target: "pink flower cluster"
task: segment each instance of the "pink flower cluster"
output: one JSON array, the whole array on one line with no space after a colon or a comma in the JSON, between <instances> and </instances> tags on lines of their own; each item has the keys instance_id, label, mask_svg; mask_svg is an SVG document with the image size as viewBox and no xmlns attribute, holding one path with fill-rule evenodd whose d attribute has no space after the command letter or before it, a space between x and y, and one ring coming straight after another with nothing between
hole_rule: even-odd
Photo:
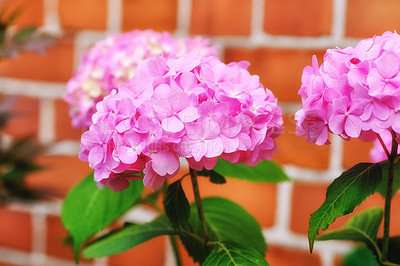
<instances>
[{"instance_id":1,"label":"pink flower cluster","mask_svg":"<svg viewBox=\"0 0 400 266\"><path fill-rule=\"evenodd\" d=\"M400 37L397 33L386 32L382 35L361 41L355 48L350 47L343 49L328 49L320 67L315 56L313 58L313 64L304 68L302 79L302 85L299 91L302 99L302 109L297 112L295 116L297 123L296 134L305 135L308 142L314 142L319 145L328 144L328 132L338 135L347 140L353 138L372 139L378 134L384 133L390 130L400 133Z\"/></svg>"},{"instance_id":2,"label":"pink flower cluster","mask_svg":"<svg viewBox=\"0 0 400 266\"><path fill-rule=\"evenodd\" d=\"M270 159L276 148L274 140L282 131L282 113L272 92L261 85L258 77L247 72L248 62L224 64L215 57L201 57L191 53L179 57L163 57L157 56L146 60L139 65L135 75L129 82L122 85L96 105L97 111L93 116L93 123L88 131L82 134L80 158L85 161L95 170L95 180L100 186L105 185L116 191L127 188L130 184L127 180L140 178L132 173L144 173L143 181L145 186L151 185L154 191L163 184L165 179L175 176L180 168L180 157L186 158L192 168L197 170L214 168L219 156L233 163L243 162L252 166L261 160Z\"/></svg>"},{"instance_id":3,"label":"pink flower cluster","mask_svg":"<svg viewBox=\"0 0 400 266\"><path fill-rule=\"evenodd\" d=\"M110 36L104 40L96 43L84 57L74 76L67 84L67 94L63 97L70 107L70 114L73 126L79 129L88 129L91 124L91 117L95 111L95 105L120 84L128 81L134 74L138 64L147 58L158 55L167 55L172 54L181 55L186 53L195 51L202 56L207 56L216 55L217 51L215 47L211 46L209 40L198 37L194 37L176 40L167 32L160 33L149 30L142 31L136 30L134 31Z\"/></svg>"}]
</instances>

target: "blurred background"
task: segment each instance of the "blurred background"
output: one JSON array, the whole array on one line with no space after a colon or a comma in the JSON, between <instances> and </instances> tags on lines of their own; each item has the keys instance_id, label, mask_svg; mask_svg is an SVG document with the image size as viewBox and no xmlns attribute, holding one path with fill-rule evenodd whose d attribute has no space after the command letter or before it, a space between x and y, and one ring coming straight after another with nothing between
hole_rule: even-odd
<instances>
[{"instance_id":1,"label":"blurred background","mask_svg":"<svg viewBox=\"0 0 400 266\"><path fill-rule=\"evenodd\" d=\"M33 25L54 36L57 40L43 52L21 52L18 56L0 59L0 89L2 104L8 103L12 114L2 130L3 137L10 142L26 137L33 137L34 143L46 148L34 158L34 163L44 168L27 175L26 186L43 194L40 198L28 203L10 198L0 205L0 265L74 265L72 249L62 242L68 234L63 228L59 218L62 200L70 188L90 172L87 162L79 161L78 156L81 131L72 128L67 104L61 99L66 91L65 84L71 78L83 55L92 44L110 34L138 29L150 29L170 32L176 36L202 35L211 39L219 48L221 58L226 63L243 60L250 61L249 73L259 75L263 85L274 92L284 112L285 131L278 141L278 152L273 158L282 166L293 181L276 185L251 183L229 179L226 185L200 183L202 195L220 195L228 197L243 206L254 215L263 228L268 245L267 259L271 265L316 265L327 266L340 265L341 259L351 248L350 243L336 242L316 242L314 254L308 252L307 232L309 216L322 204L328 184L344 170L361 161L368 161L371 144L355 140L348 142L332 136L330 146L316 146L295 135L294 113L301 107L297 92L300 87L303 67L311 64L312 55L316 54L320 63L327 48L354 46L359 40L400 28L400 0L163 0L2 0L0 6L9 10L22 6L21 12L13 24L19 27ZM172 253L166 239L159 237L125 253L98 260L82 261L81 265L173 265ZM396 194L393 201L391 234L400 235L400 196ZM383 197L375 194L354 211L358 212L372 206L383 206ZM146 219L148 210L139 209L127 214L126 219ZM347 221L347 216L336 221L330 228L338 228ZM184 255L185 266L193 264L188 256Z\"/></svg>"}]
</instances>

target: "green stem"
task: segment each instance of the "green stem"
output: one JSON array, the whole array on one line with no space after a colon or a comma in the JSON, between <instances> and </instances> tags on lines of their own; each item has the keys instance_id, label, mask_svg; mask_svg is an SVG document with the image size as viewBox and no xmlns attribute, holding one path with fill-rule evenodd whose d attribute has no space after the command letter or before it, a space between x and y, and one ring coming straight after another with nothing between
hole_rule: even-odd
<instances>
[{"instance_id":1,"label":"green stem","mask_svg":"<svg viewBox=\"0 0 400 266\"><path fill-rule=\"evenodd\" d=\"M182 266L182 264L178 248L176 238L174 235L170 235L172 236L169 236L170 240L174 255L176 263L176 266Z\"/></svg>"},{"instance_id":2,"label":"green stem","mask_svg":"<svg viewBox=\"0 0 400 266\"><path fill-rule=\"evenodd\" d=\"M197 175L194 169L190 168L190 173L192 184L195 199L198 215L200 220L202 224L203 230L205 234L205 245L206 245L209 239L209 236L206 222L205 218L202 204L200 194L197 177Z\"/></svg>"},{"instance_id":3,"label":"green stem","mask_svg":"<svg viewBox=\"0 0 400 266\"><path fill-rule=\"evenodd\" d=\"M392 132L392 147L391 152L389 158L389 162L388 179L386 195L385 199L384 220L384 229L383 240L382 257L382 261L386 261L388 257L389 245L389 239L390 219L391 203L393 191L393 185L395 170L395 159L397 155L397 149L398 145L396 141L396 133Z\"/></svg>"}]
</instances>

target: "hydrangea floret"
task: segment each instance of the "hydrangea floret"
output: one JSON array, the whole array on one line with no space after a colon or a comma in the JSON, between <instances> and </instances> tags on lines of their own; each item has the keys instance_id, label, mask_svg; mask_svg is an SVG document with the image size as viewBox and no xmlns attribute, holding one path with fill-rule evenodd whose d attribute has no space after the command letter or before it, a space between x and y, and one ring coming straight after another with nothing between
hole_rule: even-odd
<instances>
[{"instance_id":1,"label":"hydrangea floret","mask_svg":"<svg viewBox=\"0 0 400 266\"><path fill-rule=\"evenodd\" d=\"M72 124L75 128L87 130L92 123L91 117L95 111L95 105L119 85L128 81L135 74L138 64L147 58L154 56L162 55L166 56L170 54L180 55L194 51L202 56L214 56L218 53L216 47L210 45L210 41L197 36L188 38L175 39L167 32L157 32L150 30L136 30L126 33L112 35L103 40L96 43L83 58L81 63L74 76L67 84L67 92L64 98L69 105L69 112L72 119Z\"/></svg>"},{"instance_id":2,"label":"hydrangea floret","mask_svg":"<svg viewBox=\"0 0 400 266\"><path fill-rule=\"evenodd\" d=\"M224 64L215 57L202 57L193 52L180 56L157 56L146 60L138 65L134 77L107 96L96 105L97 111L93 116L93 123L88 131L82 134L80 159L87 161L94 172L95 180L101 188L104 185L116 191L123 190L129 186L128 180L142 178L145 186L151 185L153 190L159 188L167 178L175 177L180 168L180 157L187 159L190 167L196 170L213 169L219 157L234 163L244 163L251 166L265 159L270 159L276 148L274 139L282 132L282 113L276 99L270 90L264 88L256 75L251 75L247 70L248 62Z\"/></svg>"},{"instance_id":3,"label":"hydrangea floret","mask_svg":"<svg viewBox=\"0 0 400 266\"><path fill-rule=\"evenodd\" d=\"M302 108L296 113L295 118L297 125L296 133L301 136L305 135L308 142L315 143L319 145L328 144L328 132L338 135L347 140L351 138L360 138L366 140L373 140L379 134L387 135L390 130L400 134L400 36L395 32L386 32L382 35L363 40L355 47L328 49L323 59L323 63L319 66L315 55L312 61L312 66L305 66L302 77L302 85L299 91L302 99ZM379 150L383 155L383 148Z\"/></svg>"}]
</instances>

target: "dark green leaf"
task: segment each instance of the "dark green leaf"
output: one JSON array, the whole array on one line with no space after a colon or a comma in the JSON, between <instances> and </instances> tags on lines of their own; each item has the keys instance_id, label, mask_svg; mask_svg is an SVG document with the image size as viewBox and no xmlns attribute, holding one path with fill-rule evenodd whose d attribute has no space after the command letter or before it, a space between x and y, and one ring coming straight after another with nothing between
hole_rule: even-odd
<instances>
[{"instance_id":1,"label":"dark green leaf","mask_svg":"<svg viewBox=\"0 0 400 266\"><path fill-rule=\"evenodd\" d=\"M185 226L188 222L190 215L190 206L182 187L181 183L182 179L181 179L169 185L163 202L166 213L172 224L175 228L179 230Z\"/></svg>"},{"instance_id":2,"label":"dark green leaf","mask_svg":"<svg viewBox=\"0 0 400 266\"><path fill-rule=\"evenodd\" d=\"M382 174L380 164L361 163L344 172L337 178L333 182L328 188L326 195L326 199L319 209L312 214L310 220L308 234L310 249L312 251L315 238L318 234L319 229L325 230L336 218L350 213L369 196L375 192L377 187L382 179Z\"/></svg>"},{"instance_id":3,"label":"dark green leaf","mask_svg":"<svg viewBox=\"0 0 400 266\"><path fill-rule=\"evenodd\" d=\"M36 31L36 27L31 26L27 26L29 27L26 27L17 32L14 36L13 34L12 40L16 42L25 42L29 40Z\"/></svg>"},{"instance_id":4,"label":"dark green leaf","mask_svg":"<svg viewBox=\"0 0 400 266\"><path fill-rule=\"evenodd\" d=\"M143 224L136 224L127 226L90 244L84 249L83 254L85 258L98 258L120 253L136 246L158 236L165 235L171 235L176 233L170 222L166 216L161 216L150 222Z\"/></svg>"},{"instance_id":5,"label":"dark green leaf","mask_svg":"<svg viewBox=\"0 0 400 266\"><path fill-rule=\"evenodd\" d=\"M129 188L120 192L115 192L105 187L101 191L93 180L93 174L90 174L70 191L66 197L62 207L62 222L71 235L74 241L75 258L77 259L79 254L79 250L82 244L89 238L109 225L127 211L135 202L140 196L144 188L141 180L132 181Z\"/></svg>"},{"instance_id":6,"label":"dark green leaf","mask_svg":"<svg viewBox=\"0 0 400 266\"><path fill-rule=\"evenodd\" d=\"M224 198L210 197L202 200L205 217L209 229L210 239L212 241L224 241L240 243L246 246L251 247L258 251L262 255L264 255L266 251L266 243L262 233L260 225L257 222L245 209L233 202ZM192 204L191 213L191 218L190 223L198 235L203 236L195 204Z\"/></svg>"},{"instance_id":7,"label":"dark green leaf","mask_svg":"<svg viewBox=\"0 0 400 266\"><path fill-rule=\"evenodd\" d=\"M242 163L238 164L233 164L225 160L219 159L216 165L213 169L217 172L223 176L228 177L246 180L256 182L264 182L273 183L285 181L288 181L289 179L283 171L275 162L267 160L259 162L256 166L248 166Z\"/></svg>"},{"instance_id":8,"label":"dark green leaf","mask_svg":"<svg viewBox=\"0 0 400 266\"><path fill-rule=\"evenodd\" d=\"M210 170L204 169L200 171L199 170L198 175L208 177L210 177L210 181L213 183L218 184L222 184L226 183L226 181L225 177L213 170Z\"/></svg>"},{"instance_id":9,"label":"dark green leaf","mask_svg":"<svg viewBox=\"0 0 400 266\"><path fill-rule=\"evenodd\" d=\"M205 245L205 240L198 235L195 234L187 231L183 231L179 233L179 235L180 239L191 257L192 257L195 262L199 262L202 263L206 258L209 254L209 251Z\"/></svg>"},{"instance_id":10,"label":"dark green leaf","mask_svg":"<svg viewBox=\"0 0 400 266\"><path fill-rule=\"evenodd\" d=\"M385 199L386 195L387 186L388 178L388 174L389 162L387 161L383 161L385 162L381 162L380 164L382 168L382 175L383 179L379 186L378 185L377 192L379 192ZM393 185L393 195L399 188L400 190L400 164L399 162L396 164L395 173Z\"/></svg>"},{"instance_id":11,"label":"dark green leaf","mask_svg":"<svg viewBox=\"0 0 400 266\"><path fill-rule=\"evenodd\" d=\"M379 266L379 264L376 259L376 258L373 253L369 248L365 247L356 247L352 252L345 256L342 266Z\"/></svg>"},{"instance_id":12,"label":"dark green leaf","mask_svg":"<svg viewBox=\"0 0 400 266\"><path fill-rule=\"evenodd\" d=\"M261 255L254 249L248 246L241 244L235 243L231 243L219 242L215 248L213 249L211 253L206 259L202 265L205 266L214 266L218 265L225 266L229 265L230 266L254 265L261 266L267 266L269 265L265 258Z\"/></svg>"},{"instance_id":13,"label":"dark green leaf","mask_svg":"<svg viewBox=\"0 0 400 266\"><path fill-rule=\"evenodd\" d=\"M327 232L321 236L316 239L319 240L349 240L361 242L365 243L380 259L381 253L376 243L376 239L378 230L383 216L383 211L380 207L376 207L364 211L354 216L341 228L336 230L332 230Z\"/></svg>"},{"instance_id":14,"label":"dark green leaf","mask_svg":"<svg viewBox=\"0 0 400 266\"><path fill-rule=\"evenodd\" d=\"M389 248L388 259L390 262L400 264L400 236L396 236L394 237L390 237L389 240ZM378 246L382 249L383 242L382 239L378 239L377 244L378 242Z\"/></svg>"}]
</instances>

